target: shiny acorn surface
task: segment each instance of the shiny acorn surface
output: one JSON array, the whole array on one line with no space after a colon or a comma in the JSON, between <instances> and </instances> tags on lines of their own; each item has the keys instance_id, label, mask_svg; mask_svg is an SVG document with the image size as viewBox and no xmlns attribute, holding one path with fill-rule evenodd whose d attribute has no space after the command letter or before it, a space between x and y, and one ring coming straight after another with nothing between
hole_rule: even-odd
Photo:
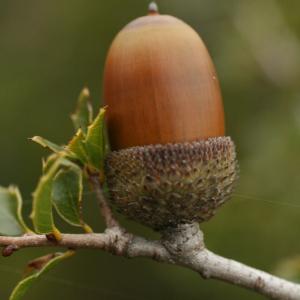
<instances>
[{"instance_id":1,"label":"shiny acorn surface","mask_svg":"<svg viewBox=\"0 0 300 300\"><path fill-rule=\"evenodd\" d=\"M203 42L197 33L188 25L182 21L172 16L159 14L153 9L148 16L141 17L131 22L120 31L113 42L107 56L104 75L104 98L108 106L107 117L108 128L112 151L136 146L196 141L212 137L224 136L224 117L221 93L215 69L209 54Z\"/></svg>"}]
</instances>

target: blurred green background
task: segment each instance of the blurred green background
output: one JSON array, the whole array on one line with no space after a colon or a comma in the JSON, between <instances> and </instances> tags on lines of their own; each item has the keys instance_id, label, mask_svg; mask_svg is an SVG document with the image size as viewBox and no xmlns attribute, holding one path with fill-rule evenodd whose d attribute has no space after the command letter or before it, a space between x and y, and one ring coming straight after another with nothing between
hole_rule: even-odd
<instances>
[{"instance_id":1,"label":"blurred green background","mask_svg":"<svg viewBox=\"0 0 300 300\"><path fill-rule=\"evenodd\" d=\"M159 0L160 12L177 16L193 26L204 39L216 65L223 92L227 121L227 134L232 136L236 143L241 168L239 185L233 197L210 222L202 225L208 247L216 252L267 271L273 271L280 260L300 253L299 229L300 225L300 157L300 20L299 16L300 4L299 0L184 0ZM33 135L41 135L59 143L65 143L74 131L68 116L73 110L78 93L85 84L90 87L95 107L100 107L102 91L102 75L105 55L114 36L129 21L146 13L148 1L142 0L50 0L0 0L0 179L1 185L18 184L22 190L26 211L30 212L30 197L41 171L41 158L48 153L26 140ZM42 299L106 299L111 300L142 299L263 299L252 292L216 281L205 281L191 271L142 259L129 260L94 251L80 251L75 257L65 262L50 272L24 299ZM8 258L0 258L0 299L7 299L28 260L47 252L46 249L25 249ZM98 231L103 229L93 197L88 195L86 202L87 219ZM126 227L147 237L157 237L153 232L137 224L123 220Z\"/></svg>"}]
</instances>

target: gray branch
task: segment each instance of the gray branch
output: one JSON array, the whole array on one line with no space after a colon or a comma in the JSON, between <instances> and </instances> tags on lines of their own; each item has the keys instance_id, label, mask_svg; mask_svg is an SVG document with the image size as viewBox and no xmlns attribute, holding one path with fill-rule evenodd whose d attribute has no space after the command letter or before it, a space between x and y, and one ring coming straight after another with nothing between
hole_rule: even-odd
<instances>
[{"instance_id":1,"label":"gray branch","mask_svg":"<svg viewBox=\"0 0 300 300\"><path fill-rule=\"evenodd\" d=\"M147 257L155 260L161 262L183 266L197 272L205 278L212 278L217 279L253 290L272 299L293 300L300 299L300 285L295 283L290 282L232 260L217 255L206 249L203 238L203 235L199 228L198 224L191 224L189 225L181 225L174 229L165 231L160 241L150 241L143 238L130 234L118 226L108 228L103 234L63 234L61 241L50 241L43 235L27 235L20 237L10 237L0 236L0 246L4 248L4 254L9 249L15 251L22 248L29 247L59 247L77 249L95 249L107 251L113 254L130 258L139 257Z\"/></svg>"}]
</instances>

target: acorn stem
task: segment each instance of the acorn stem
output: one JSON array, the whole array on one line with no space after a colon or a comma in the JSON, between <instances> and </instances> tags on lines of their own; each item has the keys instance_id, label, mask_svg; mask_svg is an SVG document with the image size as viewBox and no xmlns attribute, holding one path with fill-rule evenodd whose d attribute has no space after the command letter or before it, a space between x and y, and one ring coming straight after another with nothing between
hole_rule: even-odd
<instances>
[{"instance_id":1,"label":"acorn stem","mask_svg":"<svg viewBox=\"0 0 300 300\"><path fill-rule=\"evenodd\" d=\"M154 15L159 14L159 9L157 3L154 1L153 1L149 4L148 9L148 14L150 15Z\"/></svg>"}]
</instances>

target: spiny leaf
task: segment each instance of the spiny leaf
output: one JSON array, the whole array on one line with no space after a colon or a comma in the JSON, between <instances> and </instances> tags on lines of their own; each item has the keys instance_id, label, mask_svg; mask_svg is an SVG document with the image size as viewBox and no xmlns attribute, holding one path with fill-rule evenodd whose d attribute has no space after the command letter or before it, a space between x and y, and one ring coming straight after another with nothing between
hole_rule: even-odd
<instances>
[{"instance_id":1,"label":"spiny leaf","mask_svg":"<svg viewBox=\"0 0 300 300\"><path fill-rule=\"evenodd\" d=\"M59 153L64 151L66 149L62 146L60 146L50 141L39 136L35 136L30 139L34 142L35 142L45 148L47 148L56 153Z\"/></svg>"},{"instance_id":2,"label":"spiny leaf","mask_svg":"<svg viewBox=\"0 0 300 300\"><path fill-rule=\"evenodd\" d=\"M66 148L68 152L72 153L72 155L78 159L92 172L97 171L102 171L104 166L104 160L107 150L107 142L104 130L104 119L106 108L101 108L98 115L92 123L88 128L86 137L80 128L76 134L70 142Z\"/></svg>"},{"instance_id":3,"label":"spiny leaf","mask_svg":"<svg viewBox=\"0 0 300 300\"><path fill-rule=\"evenodd\" d=\"M90 93L88 89L89 88L84 88L81 92L78 99L77 107L75 113L71 115L71 118L74 124L75 129L77 132L80 128L85 136L86 136L88 127L91 123L93 118L93 111L92 106L90 100Z\"/></svg>"},{"instance_id":4,"label":"spiny leaf","mask_svg":"<svg viewBox=\"0 0 300 300\"><path fill-rule=\"evenodd\" d=\"M87 153L86 150L84 142L85 137L81 129L79 129L76 134L69 143L67 147L67 150L70 152L78 159L84 164L85 164L88 162L89 158Z\"/></svg>"},{"instance_id":5,"label":"spiny leaf","mask_svg":"<svg viewBox=\"0 0 300 300\"><path fill-rule=\"evenodd\" d=\"M33 207L31 216L35 230L35 231L39 233L48 234L53 232L55 227L53 219L52 210L52 203L51 198L53 179L58 169L59 163L56 161L51 167L46 174L42 175L40 179L36 189L33 194Z\"/></svg>"},{"instance_id":6,"label":"spiny leaf","mask_svg":"<svg viewBox=\"0 0 300 300\"><path fill-rule=\"evenodd\" d=\"M60 234L54 224L52 206L55 205L55 207L62 218L73 225L83 227L85 231L91 232L90 227L83 222L80 213L82 194L82 171L78 166L64 157L64 156L57 155L55 156L50 156L44 166L45 172L41 178L33 195L33 207L31 216L34 226L36 232L43 234L54 234L56 239L60 239ZM69 172L65 173L68 169Z\"/></svg>"},{"instance_id":7,"label":"spiny leaf","mask_svg":"<svg viewBox=\"0 0 300 300\"><path fill-rule=\"evenodd\" d=\"M54 163L62 156L59 154L53 153L51 154L47 157L48 158L42 160L42 168L43 174L46 174Z\"/></svg>"},{"instance_id":8,"label":"spiny leaf","mask_svg":"<svg viewBox=\"0 0 300 300\"><path fill-rule=\"evenodd\" d=\"M31 232L25 224L22 217L22 200L21 195L18 188L14 186L9 186L8 188L0 187L0 234L5 235L16 236L21 235L27 232Z\"/></svg>"},{"instance_id":9,"label":"spiny leaf","mask_svg":"<svg viewBox=\"0 0 300 300\"><path fill-rule=\"evenodd\" d=\"M41 276L51 269L61 261L74 255L74 251L68 251L64 253L57 253L44 256L35 260L31 262L28 266L30 270L34 271L32 275L30 275L18 283L18 284L13 291L9 299L10 300L23 300L23 297L30 288L39 280Z\"/></svg>"},{"instance_id":10,"label":"spiny leaf","mask_svg":"<svg viewBox=\"0 0 300 300\"><path fill-rule=\"evenodd\" d=\"M66 159L62 156L58 156L56 160L52 161L49 167L43 169L46 169L46 173L44 173L40 179L36 189L33 194L33 207L32 211L31 216L34 226L36 232L43 234L48 234L52 233L58 238L59 232L56 228L54 224L52 210L52 195L53 179L61 166L74 166L74 164Z\"/></svg>"},{"instance_id":11,"label":"spiny leaf","mask_svg":"<svg viewBox=\"0 0 300 300\"><path fill-rule=\"evenodd\" d=\"M106 108L101 108L98 115L93 122L88 128L87 135L85 141L86 152L88 152L89 162L94 169L98 170L102 170L103 168L105 152L106 147L106 143L104 131L104 119Z\"/></svg>"},{"instance_id":12,"label":"spiny leaf","mask_svg":"<svg viewBox=\"0 0 300 300\"><path fill-rule=\"evenodd\" d=\"M82 181L83 179L81 170L77 167L72 167L74 168L62 169L56 174L53 184L52 196L52 200L60 216L67 222L72 225L77 226L81 226L85 228L86 224L83 223L81 211L82 205L82 195L83 185Z\"/></svg>"}]
</instances>

